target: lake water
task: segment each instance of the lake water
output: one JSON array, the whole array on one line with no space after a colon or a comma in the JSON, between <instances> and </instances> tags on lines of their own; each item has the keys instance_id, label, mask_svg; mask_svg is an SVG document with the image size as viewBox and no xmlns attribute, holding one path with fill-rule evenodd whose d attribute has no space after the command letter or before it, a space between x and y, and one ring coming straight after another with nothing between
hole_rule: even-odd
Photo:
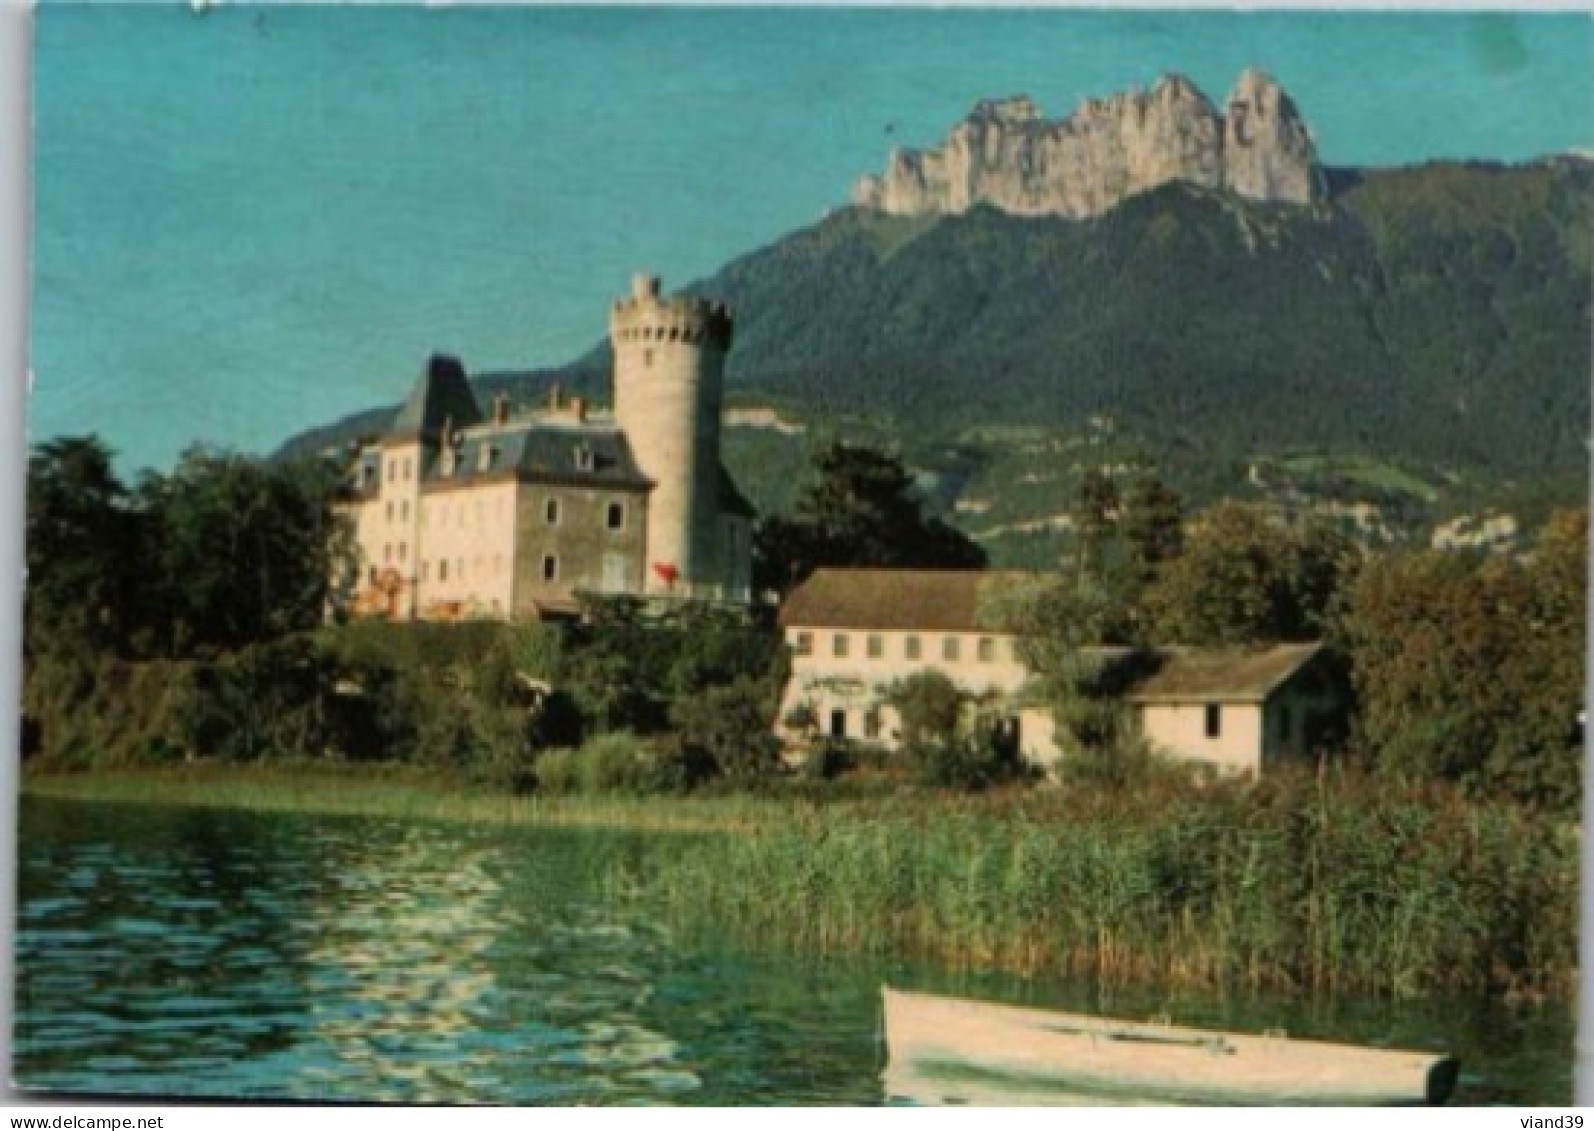
<instances>
[{"instance_id":1,"label":"lake water","mask_svg":"<svg viewBox=\"0 0 1594 1131\"><path fill-rule=\"evenodd\" d=\"M1569 1004L1516 1009L1476 1002L1300 1001L1285 997L1170 995L1147 989L1107 996L1086 986L866 962L808 960L744 947L700 929L684 938L605 899L602 876L627 856L675 850L672 836L491 828L396 820L26 801L21 809L15 1080L30 1089L224 1097L555 1104L880 1104L879 988L882 983L1141 1018L1164 1012L1185 1023L1411 1047L1447 1047L1464 1058L1459 1103L1569 1103L1573 1028Z\"/></svg>"}]
</instances>

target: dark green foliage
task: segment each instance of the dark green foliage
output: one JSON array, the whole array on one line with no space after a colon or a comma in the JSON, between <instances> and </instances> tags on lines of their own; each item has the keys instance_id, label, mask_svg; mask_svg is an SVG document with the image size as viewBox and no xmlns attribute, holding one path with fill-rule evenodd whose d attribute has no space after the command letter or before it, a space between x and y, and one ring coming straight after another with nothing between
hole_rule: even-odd
<instances>
[{"instance_id":1,"label":"dark green foliage","mask_svg":"<svg viewBox=\"0 0 1594 1131\"><path fill-rule=\"evenodd\" d=\"M837 442L815 454L813 479L807 484L790 516L769 516L759 523L755 536L754 565L759 587L784 593L821 567L981 568L985 563L985 553L962 533L938 519L926 516L914 495L913 482L898 460L877 450Z\"/></svg>"},{"instance_id":2,"label":"dark green foliage","mask_svg":"<svg viewBox=\"0 0 1594 1131\"><path fill-rule=\"evenodd\" d=\"M773 732L775 703L765 686L751 679L741 679L727 685L706 687L674 702L670 714L674 732L692 763L712 768L712 773L738 783L756 783L772 777L779 769L779 744Z\"/></svg>"},{"instance_id":3,"label":"dark green foliage","mask_svg":"<svg viewBox=\"0 0 1594 1131\"><path fill-rule=\"evenodd\" d=\"M1540 535L1532 557L1521 562L1428 552L1370 561L1354 581L1336 627L1350 656L1359 703L1359 740L1367 758L1385 774L1410 779L1447 778L1477 795L1508 796L1571 814L1580 799L1587 575L1586 510L1557 515Z\"/></svg>"},{"instance_id":4,"label":"dark green foliage","mask_svg":"<svg viewBox=\"0 0 1594 1131\"><path fill-rule=\"evenodd\" d=\"M1145 598L1145 612L1154 635L1164 642L1209 646L1314 639L1325 632L1329 606L1341 577L1353 561L1349 543L1316 526L1302 530L1282 528L1262 509L1227 502L1205 512L1179 556L1163 564Z\"/></svg>"},{"instance_id":5,"label":"dark green foliage","mask_svg":"<svg viewBox=\"0 0 1594 1131\"><path fill-rule=\"evenodd\" d=\"M887 701L898 712L901 745L911 755L915 749L948 742L957 736L968 697L948 677L938 670L931 668L910 675L892 687Z\"/></svg>"},{"instance_id":6,"label":"dark green foliage","mask_svg":"<svg viewBox=\"0 0 1594 1131\"><path fill-rule=\"evenodd\" d=\"M66 437L36 445L29 459L26 506L25 549L28 583L26 595L25 648L30 657L55 643L114 651L124 649L134 627L140 597L138 584L145 567L141 549L145 533L138 514L129 508L126 489L112 470L110 451L95 437Z\"/></svg>"}]
</instances>

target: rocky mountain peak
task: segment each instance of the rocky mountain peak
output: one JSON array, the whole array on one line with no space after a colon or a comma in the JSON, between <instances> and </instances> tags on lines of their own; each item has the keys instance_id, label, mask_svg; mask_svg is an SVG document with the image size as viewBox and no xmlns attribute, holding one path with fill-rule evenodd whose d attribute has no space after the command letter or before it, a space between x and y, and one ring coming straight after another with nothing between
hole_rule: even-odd
<instances>
[{"instance_id":1,"label":"rocky mountain peak","mask_svg":"<svg viewBox=\"0 0 1594 1131\"><path fill-rule=\"evenodd\" d=\"M1288 94L1267 74L1250 68L1239 77L1221 115L1210 99L1185 76L1166 73L1148 91L1130 90L1102 99L1087 99L1067 118L1048 121L1028 95L980 101L937 148L893 150L882 175L863 177L852 190L853 203L898 215L959 213L984 203L1015 214L1084 217L1103 213L1127 197L1177 179L1257 200L1307 204L1322 198L1326 188L1311 136Z\"/></svg>"}]
</instances>

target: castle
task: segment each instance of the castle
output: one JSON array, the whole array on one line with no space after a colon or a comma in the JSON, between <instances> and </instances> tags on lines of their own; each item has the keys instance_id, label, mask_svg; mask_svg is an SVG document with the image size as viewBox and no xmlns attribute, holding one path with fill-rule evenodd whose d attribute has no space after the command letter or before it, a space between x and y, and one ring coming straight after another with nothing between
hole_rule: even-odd
<instances>
[{"instance_id":1,"label":"castle","mask_svg":"<svg viewBox=\"0 0 1594 1131\"><path fill-rule=\"evenodd\" d=\"M501 394L484 415L458 359L434 355L384 434L357 450L341 509L350 521L358 557L358 572L343 589L355 614L394 618L541 617L573 613L584 594L747 604L751 596L751 526L754 512L720 463L720 428L724 359L732 340L732 320L725 306L682 295L662 296L658 278L638 275L629 294L610 308L613 411L596 412L580 397L563 397L556 387L541 411L515 411Z\"/></svg>"}]
</instances>

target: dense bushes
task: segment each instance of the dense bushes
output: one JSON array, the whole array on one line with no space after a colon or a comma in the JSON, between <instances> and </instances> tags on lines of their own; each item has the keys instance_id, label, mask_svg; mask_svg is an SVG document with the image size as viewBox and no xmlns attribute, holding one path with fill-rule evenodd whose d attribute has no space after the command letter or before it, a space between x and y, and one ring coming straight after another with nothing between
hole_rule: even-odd
<instances>
[{"instance_id":1,"label":"dense bushes","mask_svg":"<svg viewBox=\"0 0 1594 1131\"><path fill-rule=\"evenodd\" d=\"M727 614L690 608L663 622L645 622L635 607L605 605L580 626L358 622L248 645L206 660L130 661L86 650L46 649L28 666L25 711L35 736L31 758L41 768L84 770L198 757L232 761L339 759L409 763L449 773L461 780L521 792L536 788L566 792L634 794L685 790L713 776L755 785L778 766L771 725L784 669L777 637Z\"/></svg>"}]
</instances>

